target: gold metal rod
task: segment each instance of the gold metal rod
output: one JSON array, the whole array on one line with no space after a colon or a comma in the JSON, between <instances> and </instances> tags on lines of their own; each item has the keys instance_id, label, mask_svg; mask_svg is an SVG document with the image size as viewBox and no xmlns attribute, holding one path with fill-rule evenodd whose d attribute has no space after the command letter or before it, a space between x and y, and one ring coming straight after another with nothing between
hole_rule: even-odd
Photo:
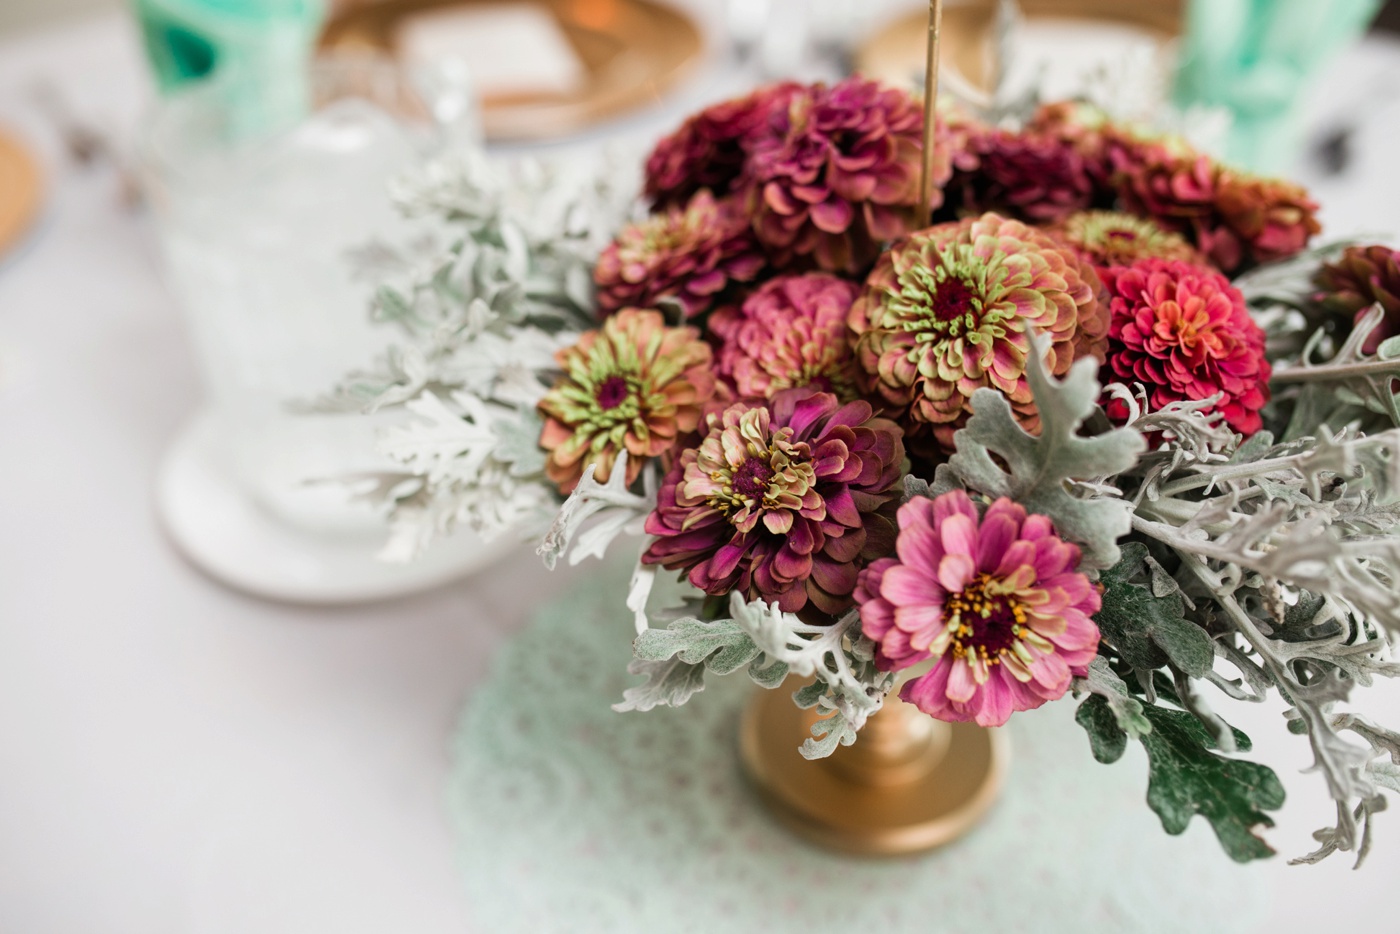
<instances>
[{"instance_id":1,"label":"gold metal rod","mask_svg":"<svg viewBox=\"0 0 1400 934\"><path fill-rule=\"evenodd\" d=\"M934 191L932 176L935 156L937 98L938 88L938 70L940 51L942 0L930 0L924 96L923 162L921 171L918 226L922 228L929 223L932 211Z\"/></svg>"}]
</instances>

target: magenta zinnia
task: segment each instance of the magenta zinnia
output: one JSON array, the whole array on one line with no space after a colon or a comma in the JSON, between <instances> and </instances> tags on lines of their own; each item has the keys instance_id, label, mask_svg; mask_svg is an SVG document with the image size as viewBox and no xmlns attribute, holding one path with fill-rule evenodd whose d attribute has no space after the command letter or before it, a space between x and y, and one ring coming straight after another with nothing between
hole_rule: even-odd
<instances>
[{"instance_id":1,"label":"magenta zinnia","mask_svg":"<svg viewBox=\"0 0 1400 934\"><path fill-rule=\"evenodd\" d=\"M1385 312L1382 322L1367 338L1362 348L1365 353L1374 353L1382 341L1400 333L1400 253L1382 245L1348 247L1336 261L1323 265L1314 277L1320 292L1314 298L1327 310L1357 322L1362 319L1373 304L1379 303Z\"/></svg>"},{"instance_id":2,"label":"magenta zinnia","mask_svg":"<svg viewBox=\"0 0 1400 934\"><path fill-rule=\"evenodd\" d=\"M539 444L547 452L546 473L565 495L573 491L587 465L596 465L596 479L606 482L621 451L628 451L627 482L635 480L647 459L669 453L681 436L697 429L704 406L716 392L716 380L712 373L712 352L694 327L667 328L658 311L625 309L606 319L601 328L583 333L574 345L555 354L563 374L538 405L545 421Z\"/></svg>"},{"instance_id":3,"label":"magenta zinnia","mask_svg":"<svg viewBox=\"0 0 1400 934\"><path fill-rule=\"evenodd\" d=\"M898 510L897 557L879 559L861 573L856 591L863 633L877 643L876 665L884 671L904 670L932 658L933 668L902 686L900 697L937 719L1000 726L1015 712L1032 709L1064 695L1073 676L1084 676L1097 651L1100 634L1091 617L1101 608L1100 595L1084 574L1077 572L1080 550L1057 537L1049 519L1001 497L981 516L967 493L953 490L934 499L916 496Z\"/></svg>"},{"instance_id":4,"label":"magenta zinnia","mask_svg":"<svg viewBox=\"0 0 1400 934\"><path fill-rule=\"evenodd\" d=\"M783 83L760 89L749 95L710 106L689 119L674 133L659 142L647 160L645 171L645 192L656 206L683 204L704 187L720 195L728 193L741 174L747 157L749 138L766 124L771 115L783 112L801 86L794 83Z\"/></svg>"},{"instance_id":5,"label":"magenta zinnia","mask_svg":"<svg viewBox=\"0 0 1400 934\"><path fill-rule=\"evenodd\" d=\"M718 356L719 374L731 380L742 397L767 398L785 389L811 385L848 401L858 396L854 361L846 320L860 289L855 283L822 272L774 278L747 298L739 309L725 308L710 318L709 330L722 341Z\"/></svg>"},{"instance_id":6,"label":"magenta zinnia","mask_svg":"<svg viewBox=\"0 0 1400 934\"><path fill-rule=\"evenodd\" d=\"M701 190L684 208L673 208L626 227L600 256L594 271L599 309L606 314L623 307L655 307L662 298L679 302L688 318L706 312L730 284L752 281L766 264L740 205L731 200L716 201L708 191Z\"/></svg>"},{"instance_id":7,"label":"magenta zinnia","mask_svg":"<svg viewBox=\"0 0 1400 934\"><path fill-rule=\"evenodd\" d=\"M908 415L906 426L930 425L939 441L951 450L953 433L970 414L970 399L977 388L992 387L1004 393L1027 429L1038 430L1039 420L1024 372L1033 330L1051 339L1051 371L1062 375L1076 358L1090 354L1102 360L1108 326L1107 309L1100 301L1101 284L1092 267L1071 248L1046 233L994 214L931 227L900 241L882 256L849 316L865 386Z\"/></svg>"},{"instance_id":8,"label":"magenta zinnia","mask_svg":"<svg viewBox=\"0 0 1400 934\"><path fill-rule=\"evenodd\" d=\"M1241 293L1220 273L1187 263L1148 259L1129 267L1113 267L1102 271L1110 296L1111 324L1108 362L1117 378L1142 384L1154 410L1174 401L1206 399L1218 393L1222 396L1215 407L1233 429L1248 435L1258 431L1262 423L1260 411L1269 398L1270 365L1264 357L1264 331L1250 318ZM1116 401L1109 404L1109 414L1118 419L1124 415L1122 404Z\"/></svg>"},{"instance_id":9,"label":"magenta zinnia","mask_svg":"<svg viewBox=\"0 0 1400 934\"><path fill-rule=\"evenodd\" d=\"M755 233L780 265L808 258L827 271L862 272L876 256L880 242L901 235L915 225L922 146L923 116L920 104L905 92L856 76L829 87L818 83L793 96L785 112L775 116L762 133L755 134L745 178ZM950 153L940 133L933 182L941 187L951 172Z\"/></svg>"},{"instance_id":10,"label":"magenta zinnia","mask_svg":"<svg viewBox=\"0 0 1400 934\"><path fill-rule=\"evenodd\" d=\"M892 530L881 509L895 500L904 453L900 429L891 421L873 417L871 406L862 400L841 405L835 396L808 388L782 391L767 405L736 404L709 419L708 431L698 447L683 450L658 491L658 507L647 519L646 532L657 537L643 556L643 562L689 571L689 581L706 593L720 595L736 590L794 613L809 604L830 615L849 607L860 566L892 545Z\"/></svg>"}]
</instances>

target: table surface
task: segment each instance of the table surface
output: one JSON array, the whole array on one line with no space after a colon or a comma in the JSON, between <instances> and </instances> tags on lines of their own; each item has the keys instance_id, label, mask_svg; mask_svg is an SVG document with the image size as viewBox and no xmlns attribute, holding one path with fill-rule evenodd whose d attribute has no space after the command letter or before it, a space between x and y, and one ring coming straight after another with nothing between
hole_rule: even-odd
<instances>
[{"instance_id":1,"label":"table surface","mask_svg":"<svg viewBox=\"0 0 1400 934\"><path fill-rule=\"evenodd\" d=\"M109 16L0 43L0 122L19 131L40 152L50 184L45 218L26 248L0 265L0 930L28 934L210 932L456 932L472 930L472 909L458 884L444 802L449 737L457 712L500 644L525 623L531 603L565 589L571 572L546 573L524 549L475 579L398 602L333 610L273 605L227 591L186 565L163 539L152 511L152 479L161 453L201 395L175 305L163 287L147 218L121 206L111 170L77 168L64 159L56 132L33 104L31 87L38 78L59 84L79 112L127 139L148 93L131 23ZM1319 179L1304 166L1332 233L1393 228L1400 215L1400 179L1391 157L1400 48L1371 39L1318 89L1318 114L1364 114L1354 170L1342 179ZM1342 856L1318 867L1289 868L1281 858L1257 868L1274 886L1273 930L1289 931L1394 918L1381 899L1400 870L1400 817L1381 815L1374 855L1360 874ZM1256 739L1260 759L1275 764L1292 798L1270 838L1285 856L1305 852L1331 809L1318 776L1299 774L1310 760L1304 740L1286 735L1277 709L1237 709L1219 705ZM628 122L629 131L655 133L696 101L725 94L737 78L713 64L667 107ZM1371 691L1365 706L1382 720L1400 721L1400 685Z\"/></svg>"}]
</instances>

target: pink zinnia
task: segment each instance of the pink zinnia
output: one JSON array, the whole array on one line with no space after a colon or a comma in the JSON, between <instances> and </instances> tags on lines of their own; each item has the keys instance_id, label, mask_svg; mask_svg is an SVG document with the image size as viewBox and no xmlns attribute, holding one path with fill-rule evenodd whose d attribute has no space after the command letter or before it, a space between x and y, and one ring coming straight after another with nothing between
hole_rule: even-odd
<instances>
[{"instance_id":1,"label":"pink zinnia","mask_svg":"<svg viewBox=\"0 0 1400 934\"><path fill-rule=\"evenodd\" d=\"M884 671L904 670L932 658L933 668L904 685L899 696L937 719L1000 726L1015 712L1034 708L1064 695L1073 676L1084 676L1097 651L1100 633L1091 616L1101 608L1100 595L1084 574L1076 572L1081 550L1057 537L1049 519L1001 497L981 516L965 491L953 491L932 499L917 496L900 508L896 558L881 558L862 572L856 592L863 632L877 643L876 665Z\"/></svg>"},{"instance_id":2,"label":"pink zinnia","mask_svg":"<svg viewBox=\"0 0 1400 934\"><path fill-rule=\"evenodd\" d=\"M1265 358L1265 334L1249 315L1242 295L1223 274L1185 262L1147 259L1126 267L1109 267L1100 273L1110 295L1109 365L1118 379L1143 384L1155 409L1180 400L1200 400L1221 393L1215 408L1232 428L1247 435L1258 431L1262 424L1260 411L1269 398L1270 365ZM1109 404L1110 417L1123 418L1123 403L1115 401Z\"/></svg>"},{"instance_id":3,"label":"pink zinnia","mask_svg":"<svg viewBox=\"0 0 1400 934\"><path fill-rule=\"evenodd\" d=\"M718 373L732 381L742 397L767 398L784 389L811 385L849 401L857 396L856 365L845 320L861 288L852 281L821 273L774 278L747 298L740 308L726 308L716 312L709 321L710 332L722 341L718 354Z\"/></svg>"}]
</instances>

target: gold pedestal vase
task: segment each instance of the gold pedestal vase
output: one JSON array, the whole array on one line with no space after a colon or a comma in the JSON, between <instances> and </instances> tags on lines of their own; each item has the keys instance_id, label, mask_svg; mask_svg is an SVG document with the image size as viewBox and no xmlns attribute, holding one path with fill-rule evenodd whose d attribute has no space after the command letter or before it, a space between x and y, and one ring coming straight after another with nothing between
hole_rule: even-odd
<instances>
[{"instance_id":1,"label":"gold pedestal vase","mask_svg":"<svg viewBox=\"0 0 1400 934\"><path fill-rule=\"evenodd\" d=\"M749 781L777 819L799 835L830 849L858 855L893 856L925 851L949 843L969 831L987 813L1002 787L1009 758L1009 742L1004 732L967 723L947 723L933 719L891 693L880 710L871 716L852 746L841 746L827 759L807 760L798 750L820 714L817 709L800 710L792 701L792 692L802 685L792 678L778 690L756 691L743 713L740 728L740 757Z\"/></svg>"}]
</instances>

